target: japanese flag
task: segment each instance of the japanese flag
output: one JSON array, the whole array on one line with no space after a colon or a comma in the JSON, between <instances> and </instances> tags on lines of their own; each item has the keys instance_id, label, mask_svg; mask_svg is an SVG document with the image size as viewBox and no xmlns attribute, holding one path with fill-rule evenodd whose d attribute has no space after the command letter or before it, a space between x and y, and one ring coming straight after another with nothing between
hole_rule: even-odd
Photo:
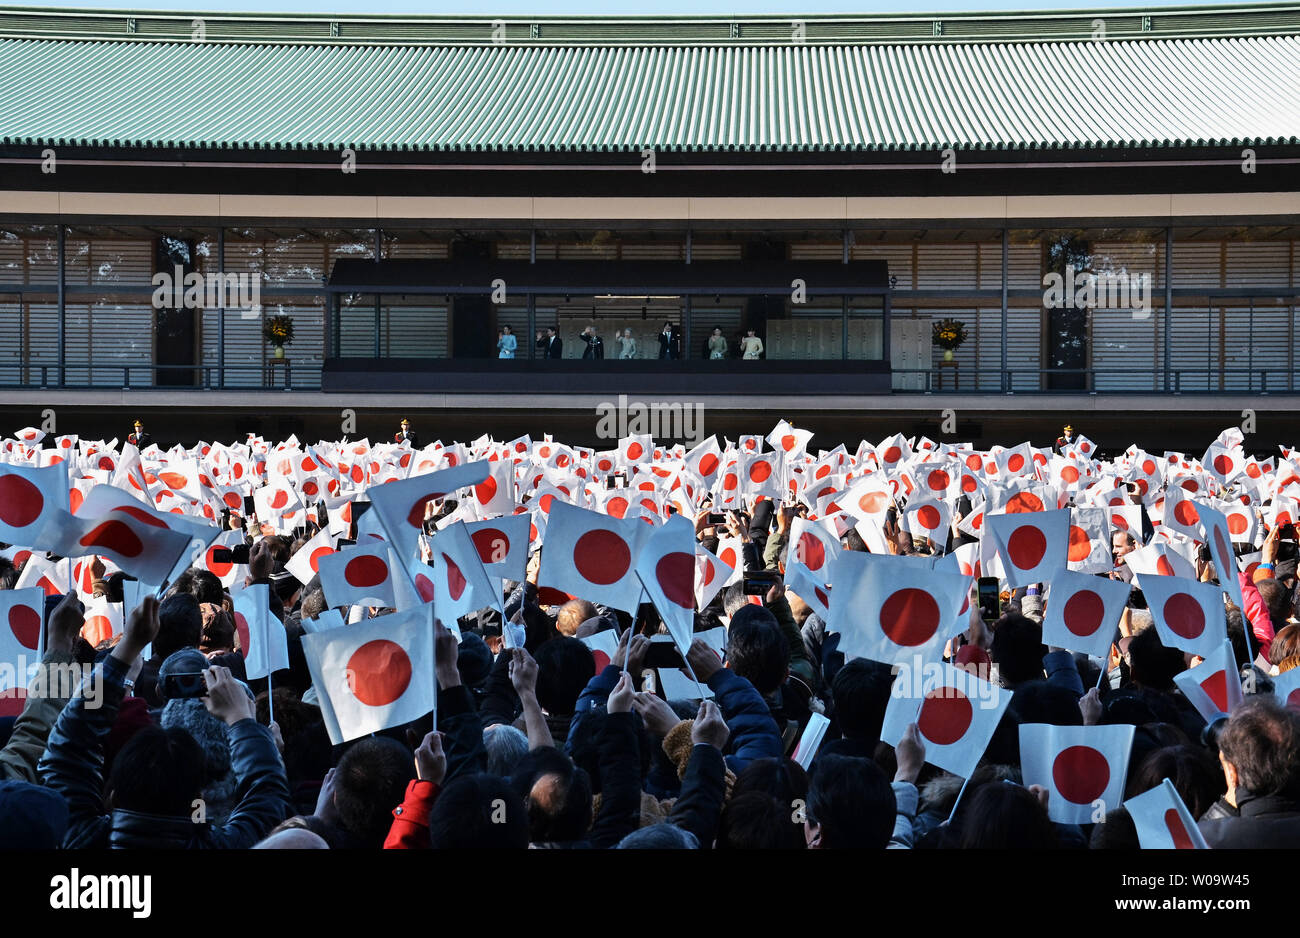
<instances>
[{"instance_id":1,"label":"japanese flag","mask_svg":"<svg viewBox=\"0 0 1300 938\"><path fill-rule=\"evenodd\" d=\"M1274 694L1280 704L1293 710L1300 711L1300 668L1292 668L1292 669L1272 678Z\"/></svg>"},{"instance_id":2,"label":"japanese flag","mask_svg":"<svg viewBox=\"0 0 1300 938\"><path fill-rule=\"evenodd\" d=\"M505 620L500 579L488 576L479 557L478 549L464 523L456 523L438 532L430 541L433 563L434 600L438 618L447 624L485 607L496 608Z\"/></svg>"},{"instance_id":3,"label":"japanese flag","mask_svg":"<svg viewBox=\"0 0 1300 938\"><path fill-rule=\"evenodd\" d=\"M516 488L513 463L505 461L496 461L489 464L491 468L488 477L472 488L474 508L481 519L510 514L516 506Z\"/></svg>"},{"instance_id":4,"label":"japanese flag","mask_svg":"<svg viewBox=\"0 0 1300 938\"><path fill-rule=\"evenodd\" d=\"M374 539L322 557L318 563L318 570L328 606L363 605L393 607L395 602L394 585L389 557L389 543Z\"/></svg>"},{"instance_id":5,"label":"japanese flag","mask_svg":"<svg viewBox=\"0 0 1300 938\"><path fill-rule=\"evenodd\" d=\"M787 576L804 574L810 582L824 587L830 583L830 569L841 553L840 543L821 525L796 517L791 525L785 570Z\"/></svg>"},{"instance_id":6,"label":"japanese flag","mask_svg":"<svg viewBox=\"0 0 1300 938\"><path fill-rule=\"evenodd\" d=\"M221 533L205 551L201 565L221 580L222 586L228 588L247 575L247 565L215 560L215 551L222 549L229 550L245 544L245 536L243 530L232 530Z\"/></svg>"},{"instance_id":7,"label":"japanese flag","mask_svg":"<svg viewBox=\"0 0 1300 938\"><path fill-rule=\"evenodd\" d=\"M538 586L548 586L583 599L634 614L641 594L641 584L636 572L635 561L642 537L652 529L638 520L622 520L572 506L556 500L552 505L538 579Z\"/></svg>"},{"instance_id":8,"label":"japanese flag","mask_svg":"<svg viewBox=\"0 0 1300 938\"><path fill-rule=\"evenodd\" d=\"M465 527L478 553L479 558L488 575L506 580L521 581L525 578L530 536L530 515L526 512L502 517L467 523Z\"/></svg>"},{"instance_id":9,"label":"japanese flag","mask_svg":"<svg viewBox=\"0 0 1300 938\"><path fill-rule=\"evenodd\" d=\"M924 667L903 667L895 679L881 729L881 741L898 746L909 723L916 723L925 745L925 758L928 763L968 779L983 756L989 742L1012 697L1011 693L966 671L942 662L933 662Z\"/></svg>"},{"instance_id":10,"label":"japanese flag","mask_svg":"<svg viewBox=\"0 0 1300 938\"><path fill-rule=\"evenodd\" d=\"M1143 544L1145 540L1141 517L1142 507L1138 505L1128 504L1119 506L1111 506L1107 508L1110 524L1113 529L1126 532L1132 536L1137 544Z\"/></svg>"},{"instance_id":11,"label":"japanese flag","mask_svg":"<svg viewBox=\"0 0 1300 938\"><path fill-rule=\"evenodd\" d=\"M15 587L16 590L22 590L30 587L39 588L47 595L62 595L71 587L69 564L55 562L32 553L23 564L21 573Z\"/></svg>"},{"instance_id":12,"label":"japanese flag","mask_svg":"<svg viewBox=\"0 0 1300 938\"><path fill-rule=\"evenodd\" d=\"M100 516L76 516L58 509L41 532L39 547L64 557L77 557L99 553L126 573L150 584L161 584L190 548L191 539L186 533L172 530L145 507L120 506ZM81 510L85 512L90 503L89 497Z\"/></svg>"},{"instance_id":13,"label":"japanese flag","mask_svg":"<svg viewBox=\"0 0 1300 938\"><path fill-rule=\"evenodd\" d=\"M102 597L87 602L81 635L87 642L96 647L102 642L108 640L121 633L124 627L122 608L118 605Z\"/></svg>"},{"instance_id":14,"label":"japanese flag","mask_svg":"<svg viewBox=\"0 0 1300 938\"><path fill-rule=\"evenodd\" d=\"M619 643L619 635L615 629L604 629L598 632L585 636L580 639L591 651L596 667L595 672L598 676L612 661Z\"/></svg>"},{"instance_id":15,"label":"japanese flag","mask_svg":"<svg viewBox=\"0 0 1300 938\"><path fill-rule=\"evenodd\" d=\"M1122 581L1060 569L1050 580L1042 624L1044 644L1099 657L1107 656L1116 635L1116 630L1131 591L1130 585Z\"/></svg>"},{"instance_id":16,"label":"japanese flag","mask_svg":"<svg viewBox=\"0 0 1300 938\"><path fill-rule=\"evenodd\" d=\"M1221 587L1215 584L1207 584L1180 577L1141 574L1135 578L1138 586L1143 592L1162 643L1168 647L1175 647L1206 658L1215 651L1226 638L1226 616Z\"/></svg>"},{"instance_id":17,"label":"japanese flag","mask_svg":"<svg viewBox=\"0 0 1300 938\"><path fill-rule=\"evenodd\" d=\"M1242 505L1224 506L1224 513L1231 542L1252 545L1256 543L1258 521L1253 507Z\"/></svg>"},{"instance_id":18,"label":"japanese flag","mask_svg":"<svg viewBox=\"0 0 1300 938\"><path fill-rule=\"evenodd\" d=\"M252 680L266 677L272 672L289 668L287 633L284 626L270 614L269 585L264 583L248 586L233 595L235 624L248 678Z\"/></svg>"},{"instance_id":19,"label":"japanese flag","mask_svg":"<svg viewBox=\"0 0 1300 938\"><path fill-rule=\"evenodd\" d=\"M881 442L875 449L878 465L883 469L893 469L911 457L912 451L907 439L900 434L895 434Z\"/></svg>"},{"instance_id":20,"label":"japanese flag","mask_svg":"<svg viewBox=\"0 0 1300 938\"><path fill-rule=\"evenodd\" d=\"M1070 824L1093 823L1102 821L1106 812L1119 806L1123 794L1129 757L1135 730L1134 725L1059 726L1044 724L1022 724L1019 729L1022 774L1025 786L1040 785L1049 790L1048 813L1052 821Z\"/></svg>"},{"instance_id":21,"label":"japanese flag","mask_svg":"<svg viewBox=\"0 0 1300 938\"><path fill-rule=\"evenodd\" d=\"M307 584L318 574L320 561L335 552L335 540L328 530L321 530L297 550L285 565L285 569L303 584Z\"/></svg>"},{"instance_id":22,"label":"japanese flag","mask_svg":"<svg viewBox=\"0 0 1300 938\"><path fill-rule=\"evenodd\" d=\"M0 590L0 662L15 664L22 655L32 664L39 663L43 650L43 631L45 592L42 588L32 588ZM0 690L14 685L10 681L7 686L0 682ZM25 675L24 671L15 668L15 673Z\"/></svg>"},{"instance_id":23,"label":"japanese flag","mask_svg":"<svg viewBox=\"0 0 1300 938\"><path fill-rule=\"evenodd\" d=\"M1013 448L1004 450L995 457L995 462L998 478L1004 480L1027 474L1032 477L1035 473L1033 454L1027 441Z\"/></svg>"},{"instance_id":24,"label":"japanese flag","mask_svg":"<svg viewBox=\"0 0 1300 938\"><path fill-rule=\"evenodd\" d=\"M1193 705L1208 725L1221 716L1230 714L1243 700L1241 681L1230 642L1226 640L1217 649L1208 655L1195 667L1176 674L1174 680L1186 699Z\"/></svg>"},{"instance_id":25,"label":"japanese flag","mask_svg":"<svg viewBox=\"0 0 1300 938\"><path fill-rule=\"evenodd\" d=\"M647 537L636 559L636 573L644 588L683 655L689 650L694 629L694 603L695 545L693 524L683 515L675 514Z\"/></svg>"},{"instance_id":26,"label":"japanese flag","mask_svg":"<svg viewBox=\"0 0 1300 938\"><path fill-rule=\"evenodd\" d=\"M721 466L721 452L715 434L706 439L686 454L685 461L686 468L700 478L706 487L712 487L717 478L718 473Z\"/></svg>"},{"instance_id":27,"label":"japanese flag","mask_svg":"<svg viewBox=\"0 0 1300 938\"><path fill-rule=\"evenodd\" d=\"M1206 471L1212 474L1221 483L1226 485L1231 482L1245 470L1245 459L1244 454L1240 447L1227 447L1217 444L1211 444L1204 456L1202 463Z\"/></svg>"},{"instance_id":28,"label":"japanese flag","mask_svg":"<svg viewBox=\"0 0 1300 938\"><path fill-rule=\"evenodd\" d=\"M1239 572L1236 555L1231 544L1231 537L1227 518L1222 512L1203 504L1198 506L1200 517L1200 538L1208 547L1222 588L1228 595L1238 609L1245 609L1245 604L1238 576Z\"/></svg>"},{"instance_id":29,"label":"japanese flag","mask_svg":"<svg viewBox=\"0 0 1300 938\"><path fill-rule=\"evenodd\" d=\"M66 464L57 464L44 468L30 468L9 464L0 464L0 541L21 546L35 547L43 526L60 510L67 510L69 503L69 484Z\"/></svg>"},{"instance_id":30,"label":"japanese flag","mask_svg":"<svg viewBox=\"0 0 1300 938\"><path fill-rule=\"evenodd\" d=\"M372 504L371 511L387 533L388 538L401 557L414 556L417 547L418 535L422 533L426 506L429 501L454 493L463 488L484 482L489 476L492 464L486 461L479 461L369 488L367 492Z\"/></svg>"},{"instance_id":31,"label":"japanese flag","mask_svg":"<svg viewBox=\"0 0 1300 938\"><path fill-rule=\"evenodd\" d=\"M730 586L742 580L744 569L744 548L742 540L738 537L728 536L719 539L717 554L718 558L726 568L731 570L721 588Z\"/></svg>"},{"instance_id":32,"label":"japanese flag","mask_svg":"<svg viewBox=\"0 0 1300 938\"><path fill-rule=\"evenodd\" d=\"M941 550L946 544L950 528L950 512L946 502L937 498L913 499L908 503L903 514L903 528L913 535L931 538Z\"/></svg>"},{"instance_id":33,"label":"japanese flag","mask_svg":"<svg viewBox=\"0 0 1300 938\"><path fill-rule=\"evenodd\" d=\"M922 661L937 660L947 640L964 628L958 614L968 599L970 577L932 571L926 561L909 558L844 551L832 566L832 580L835 585L834 601L830 604L827 631L841 634L840 648L847 660L862 657L888 664L910 664L919 656Z\"/></svg>"},{"instance_id":34,"label":"japanese flag","mask_svg":"<svg viewBox=\"0 0 1300 938\"><path fill-rule=\"evenodd\" d=\"M753 496L765 495L776 499L783 498L783 478L781 456L776 453L762 455L753 455L741 461L741 494Z\"/></svg>"},{"instance_id":35,"label":"japanese flag","mask_svg":"<svg viewBox=\"0 0 1300 938\"><path fill-rule=\"evenodd\" d=\"M647 434L636 434L622 438L619 442L619 464L624 467L633 467L640 463L652 460L654 447L652 435Z\"/></svg>"},{"instance_id":36,"label":"japanese flag","mask_svg":"<svg viewBox=\"0 0 1300 938\"><path fill-rule=\"evenodd\" d=\"M1137 575L1180 577L1194 580L1196 575L1194 565L1188 560L1166 540L1155 538L1152 543L1142 548L1131 552L1124 556L1123 560Z\"/></svg>"},{"instance_id":37,"label":"japanese flag","mask_svg":"<svg viewBox=\"0 0 1300 938\"><path fill-rule=\"evenodd\" d=\"M985 529L995 542L998 556L1001 560L1008 585L1014 588L1050 580L1058 570L1065 569L1067 565L1070 513L1068 509L1049 511L991 515L985 516Z\"/></svg>"},{"instance_id":38,"label":"japanese flag","mask_svg":"<svg viewBox=\"0 0 1300 938\"><path fill-rule=\"evenodd\" d=\"M813 435L812 431L800 430L795 428L785 420L781 420L767 437L767 441L774 450L779 453L788 461L793 461L803 454L809 441Z\"/></svg>"},{"instance_id":39,"label":"japanese flag","mask_svg":"<svg viewBox=\"0 0 1300 938\"><path fill-rule=\"evenodd\" d=\"M356 623L351 626L302 635L302 645L332 744L336 745L372 733L416 720L436 709L433 604Z\"/></svg>"},{"instance_id":40,"label":"japanese flag","mask_svg":"<svg viewBox=\"0 0 1300 938\"><path fill-rule=\"evenodd\" d=\"M1111 547L1112 543L1107 509L1103 507L1077 507L1070 509L1069 545L1067 558L1069 570L1081 573L1108 573L1113 567Z\"/></svg>"},{"instance_id":41,"label":"japanese flag","mask_svg":"<svg viewBox=\"0 0 1300 938\"><path fill-rule=\"evenodd\" d=\"M1170 778L1164 778L1159 785L1141 794L1128 799L1122 805L1133 821L1141 849L1208 849L1208 845Z\"/></svg>"},{"instance_id":42,"label":"japanese flag","mask_svg":"<svg viewBox=\"0 0 1300 938\"><path fill-rule=\"evenodd\" d=\"M695 547L695 596L697 609L704 609L712 599L724 586L734 571L731 567L701 545L697 543Z\"/></svg>"}]
</instances>

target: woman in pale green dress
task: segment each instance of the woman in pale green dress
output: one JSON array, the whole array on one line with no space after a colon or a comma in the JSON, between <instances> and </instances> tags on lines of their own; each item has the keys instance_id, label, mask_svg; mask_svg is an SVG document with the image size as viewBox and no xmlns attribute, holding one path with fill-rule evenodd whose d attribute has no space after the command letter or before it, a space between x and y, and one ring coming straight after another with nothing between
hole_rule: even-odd
<instances>
[{"instance_id":1,"label":"woman in pale green dress","mask_svg":"<svg viewBox=\"0 0 1300 938\"><path fill-rule=\"evenodd\" d=\"M633 359L637 357L637 344L630 328L625 328L619 339L620 348L619 359Z\"/></svg>"},{"instance_id":2,"label":"woman in pale green dress","mask_svg":"<svg viewBox=\"0 0 1300 938\"><path fill-rule=\"evenodd\" d=\"M719 360L727 358L728 350L727 341L723 334L721 327L715 327L708 342L709 359L714 360Z\"/></svg>"}]
</instances>

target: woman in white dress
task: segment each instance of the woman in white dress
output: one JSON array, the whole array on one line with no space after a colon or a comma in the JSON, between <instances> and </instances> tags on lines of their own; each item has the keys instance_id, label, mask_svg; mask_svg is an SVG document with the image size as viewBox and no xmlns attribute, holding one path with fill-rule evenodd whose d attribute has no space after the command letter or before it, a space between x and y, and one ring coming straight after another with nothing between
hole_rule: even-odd
<instances>
[{"instance_id":1,"label":"woman in white dress","mask_svg":"<svg viewBox=\"0 0 1300 938\"><path fill-rule=\"evenodd\" d=\"M745 338L741 340L742 359L747 360L755 360L759 359L764 349L762 340L756 336L754 329L749 329Z\"/></svg>"}]
</instances>

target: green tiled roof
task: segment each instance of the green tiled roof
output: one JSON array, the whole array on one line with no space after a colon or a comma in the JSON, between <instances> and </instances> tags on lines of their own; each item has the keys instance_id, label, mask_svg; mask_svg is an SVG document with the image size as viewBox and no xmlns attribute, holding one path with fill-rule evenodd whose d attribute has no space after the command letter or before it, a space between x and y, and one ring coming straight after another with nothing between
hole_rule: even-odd
<instances>
[{"instance_id":1,"label":"green tiled roof","mask_svg":"<svg viewBox=\"0 0 1300 938\"><path fill-rule=\"evenodd\" d=\"M8 144L119 147L255 148L526 152L531 151L800 151L1067 148L1295 143L1300 141L1300 34L1270 36L1033 41L753 44L504 43L387 44L0 38L0 140Z\"/></svg>"}]
</instances>

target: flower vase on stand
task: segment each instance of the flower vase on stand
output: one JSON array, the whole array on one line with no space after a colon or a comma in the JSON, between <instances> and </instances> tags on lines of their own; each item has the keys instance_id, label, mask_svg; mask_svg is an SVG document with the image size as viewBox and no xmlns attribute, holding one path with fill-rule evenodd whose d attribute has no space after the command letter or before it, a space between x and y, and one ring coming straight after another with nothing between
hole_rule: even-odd
<instances>
[{"instance_id":1,"label":"flower vase on stand","mask_svg":"<svg viewBox=\"0 0 1300 938\"><path fill-rule=\"evenodd\" d=\"M954 351L951 349L945 349L943 359L946 362L951 362L954 358Z\"/></svg>"}]
</instances>

